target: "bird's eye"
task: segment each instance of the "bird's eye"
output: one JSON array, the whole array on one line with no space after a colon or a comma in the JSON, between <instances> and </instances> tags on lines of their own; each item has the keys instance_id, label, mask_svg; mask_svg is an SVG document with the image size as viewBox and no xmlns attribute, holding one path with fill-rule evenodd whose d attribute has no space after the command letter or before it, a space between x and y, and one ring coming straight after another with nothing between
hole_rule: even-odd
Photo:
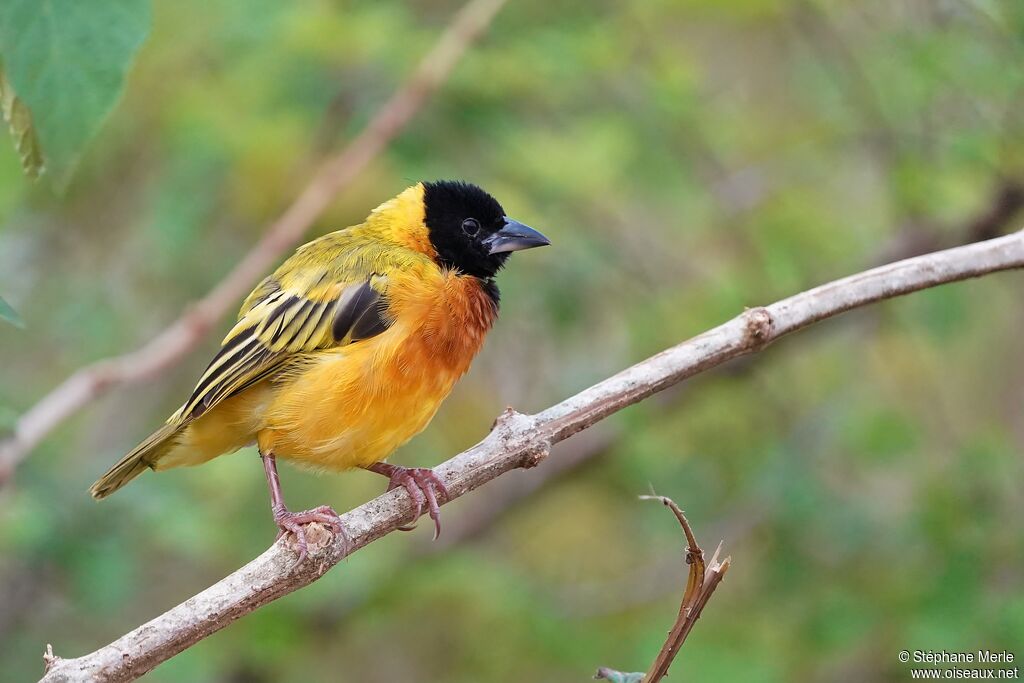
<instances>
[{"instance_id":1,"label":"bird's eye","mask_svg":"<svg viewBox=\"0 0 1024 683\"><path fill-rule=\"evenodd\" d=\"M473 237L476 236L480 229L480 224L475 218L467 218L462 223L462 229L466 235Z\"/></svg>"}]
</instances>

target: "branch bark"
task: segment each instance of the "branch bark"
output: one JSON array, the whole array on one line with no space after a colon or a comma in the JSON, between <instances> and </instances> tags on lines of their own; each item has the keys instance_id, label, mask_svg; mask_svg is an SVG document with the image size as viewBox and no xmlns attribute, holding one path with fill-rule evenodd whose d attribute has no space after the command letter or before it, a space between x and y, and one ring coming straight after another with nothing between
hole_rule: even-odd
<instances>
[{"instance_id":1,"label":"branch bark","mask_svg":"<svg viewBox=\"0 0 1024 683\"><path fill-rule=\"evenodd\" d=\"M98 397L120 385L135 383L151 378L172 367L199 343L212 326L244 297L259 278L275 264L282 254L299 240L339 193L348 187L405 127L446 80L467 49L487 28L506 0L470 0L455 16L434 46L408 78L381 107L360 134L338 154L322 162L300 195L267 230L263 237L231 272L202 299L192 305L175 321L157 336L135 351L96 362L78 370L40 400L18 419L10 437L0 442L0 487L9 479L17 465L56 427Z\"/></svg>"},{"instance_id":2,"label":"branch bark","mask_svg":"<svg viewBox=\"0 0 1024 683\"><path fill-rule=\"evenodd\" d=\"M534 467L546 457L552 444L563 440L614 413L676 383L734 358L758 351L780 337L848 310L934 286L1024 266L1024 234L1023 230L1004 237L900 261L837 280L764 307L752 308L723 324L649 358L537 414L524 415L507 408L484 440L436 468L453 500L513 469ZM221 581L97 651L76 659L51 658L42 681L130 681L247 613L315 581L342 559L342 544L325 529L314 525L308 533L310 548L308 559L293 571L295 555L286 538ZM395 489L341 516L354 552L392 531L412 517L412 504L404 491Z\"/></svg>"}]
</instances>

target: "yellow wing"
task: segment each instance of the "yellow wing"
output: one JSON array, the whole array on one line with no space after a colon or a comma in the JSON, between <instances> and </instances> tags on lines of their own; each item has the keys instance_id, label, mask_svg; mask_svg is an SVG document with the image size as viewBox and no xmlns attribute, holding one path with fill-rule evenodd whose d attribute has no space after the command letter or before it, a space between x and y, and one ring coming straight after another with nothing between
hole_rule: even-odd
<instances>
[{"instance_id":1,"label":"yellow wing","mask_svg":"<svg viewBox=\"0 0 1024 683\"><path fill-rule=\"evenodd\" d=\"M307 353L341 346L377 335L391 324L387 314L387 277L374 270L386 270L384 262L372 265L375 260L367 249L346 249L345 240L317 244L320 240L307 245L258 286L244 303L237 323L226 336L219 351L207 368L189 399L168 421L179 426L192 421L223 400L272 375L287 362Z\"/></svg>"}]
</instances>

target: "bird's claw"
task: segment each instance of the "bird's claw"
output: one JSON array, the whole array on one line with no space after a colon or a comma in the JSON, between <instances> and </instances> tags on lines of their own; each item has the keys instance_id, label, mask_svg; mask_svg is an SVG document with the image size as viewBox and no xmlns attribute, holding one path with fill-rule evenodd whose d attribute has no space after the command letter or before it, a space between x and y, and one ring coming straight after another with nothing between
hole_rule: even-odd
<instances>
[{"instance_id":1,"label":"bird's claw","mask_svg":"<svg viewBox=\"0 0 1024 683\"><path fill-rule=\"evenodd\" d=\"M415 529L415 523L423 513L425 505L429 516L433 520L435 528L434 539L438 538L441 530L438 497L447 502L449 495L443 480L430 468L407 468L395 466L390 466L395 468L389 478L388 492L400 486L405 489L416 507L416 512L411 524L397 528L404 531Z\"/></svg>"},{"instance_id":2,"label":"bird's claw","mask_svg":"<svg viewBox=\"0 0 1024 683\"><path fill-rule=\"evenodd\" d=\"M275 540L279 540L288 533L292 533L295 537L298 554L298 558L294 566L300 565L308 555L308 545L305 526L312 523L318 523L327 527L343 541L343 555L348 555L349 539L341 522L340 516L332 507L324 505L308 510L297 512L291 512L284 508L274 510L273 520L280 530Z\"/></svg>"}]
</instances>

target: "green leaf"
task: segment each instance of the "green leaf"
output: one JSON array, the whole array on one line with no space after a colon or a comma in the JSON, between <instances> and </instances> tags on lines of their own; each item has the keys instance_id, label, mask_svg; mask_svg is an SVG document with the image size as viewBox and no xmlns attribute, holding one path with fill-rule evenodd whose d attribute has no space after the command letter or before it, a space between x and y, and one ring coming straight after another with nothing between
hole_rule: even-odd
<instances>
[{"instance_id":1,"label":"green leaf","mask_svg":"<svg viewBox=\"0 0 1024 683\"><path fill-rule=\"evenodd\" d=\"M2 298L0 298L0 319L4 320L20 328L24 328L24 322L13 308Z\"/></svg>"},{"instance_id":2,"label":"green leaf","mask_svg":"<svg viewBox=\"0 0 1024 683\"><path fill-rule=\"evenodd\" d=\"M85 145L97 131L122 92L125 75L135 54L148 33L151 17L150 0L3 0L0 4L0 56L3 60L8 86L30 113L29 120L49 170L58 186L67 181Z\"/></svg>"},{"instance_id":3,"label":"green leaf","mask_svg":"<svg viewBox=\"0 0 1024 683\"><path fill-rule=\"evenodd\" d=\"M34 179L38 177L45 167L42 152L33 126L31 112L15 94L13 88L8 82L0 61L0 112L7 123L17 151L20 157L25 174Z\"/></svg>"}]
</instances>

